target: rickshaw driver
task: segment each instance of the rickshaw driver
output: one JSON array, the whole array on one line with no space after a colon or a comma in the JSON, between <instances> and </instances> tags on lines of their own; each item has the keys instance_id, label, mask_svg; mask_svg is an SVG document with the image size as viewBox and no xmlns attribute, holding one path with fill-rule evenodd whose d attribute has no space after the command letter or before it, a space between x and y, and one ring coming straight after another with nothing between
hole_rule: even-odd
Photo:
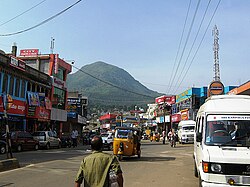
<instances>
[{"instance_id":1,"label":"rickshaw driver","mask_svg":"<svg viewBox=\"0 0 250 187\"><path fill-rule=\"evenodd\" d=\"M137 136L137 131L134 131L133 138L134 136L134 144L136 144L137 153L139 150L140 152L140 147L141 143L140 142L138 134Z\"/></svg>"}]
</instances>

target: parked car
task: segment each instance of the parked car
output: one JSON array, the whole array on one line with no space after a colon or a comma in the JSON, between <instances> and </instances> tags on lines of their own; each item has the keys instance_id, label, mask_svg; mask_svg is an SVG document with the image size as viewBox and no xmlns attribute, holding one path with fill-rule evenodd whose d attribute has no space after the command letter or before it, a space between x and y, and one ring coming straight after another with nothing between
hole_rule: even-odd
<instances>
[{"instance_id":1,"label":"parked car","mask_svg":"<svg viewBox=\"0 0 250 187\"><path fill-rule=\"evenodd\" d=\"M104 149L113 150L113 135L110 131L109 133L102 133L101 135L103 142L103 147Z\"/></svg>"},{"instance_id":2,"label":"parked car","mask_svg":"<svg viewBox=\"0 0 250 187\"><path fill-rule=\"evenodd\" d=\"M32 134L34 138L38 140L39 142L39 146L42 148L51 149L49 148L54 147L61 148L61 141L53 131L37 131Z\"/></svg>"},{"instance_id":3,"label":"parked car","mask_svg":"<svg viewBox=\"0 0 250 187\"><path fill-rule=\"evenodd\" d=\"M6 152L6 142L2 140L0 140L0 154L5 154Z\"/></svg>"},{"instance_id":4,"label":"parked car","mask_svg":"<svg viewBox=\"0 0 250 187\"><path fill-rule=\"evenodd\" d=\"M38 150L39 148L39 142L35 139L33 137L31 134L31 133L24 131L14 131L10 133L11 141L11 145L12 149L13 149L19 152L23 150Z\"/></svg>"}]
</instances>

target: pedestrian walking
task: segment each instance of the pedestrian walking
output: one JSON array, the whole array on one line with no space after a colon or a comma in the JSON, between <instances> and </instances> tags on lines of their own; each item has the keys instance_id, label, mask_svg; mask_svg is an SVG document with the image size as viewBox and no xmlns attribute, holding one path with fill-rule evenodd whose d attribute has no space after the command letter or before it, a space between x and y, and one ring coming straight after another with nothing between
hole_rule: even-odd
<instances>
[{"instance_id":1,"label":"pedestrian walking","mask_svg":"<svg viewBox=\"0 0 250 187\"><path fill-rule=\"evenodd\" d=\"M83 159L81 163L80 167L75 180L75 187L80 187L82 183L84 183L84 187L107 187L112 186L123 187L123 178L122 171L120 165L116 156L106 153L102 153L102 148L103 144L102 139L100 136L94 136L91 141L91 144L92 154L84 158Z\"/></svg>"},{"instance_id":2,"label":"pedestrian walking","mask_svg":"<svg viewBox=\"0 0 250 187\"><path fill-rule=\"evenodd\" d=\"M166 131L164 129L162 133L163 140L163 144L165 144L166 138Z\"/></svg>"},{"instance_id":3,"label":"pedestrian walking","mask_svg":"<svg viewBox=\"0 0 250 187\"><path fill-rule=\"evenodd\" d=\"M77 144L78 132L75 128L71 133L71 136L73 144L72 146L75 147L77 147Z\"/></svg>"}]
</instances>

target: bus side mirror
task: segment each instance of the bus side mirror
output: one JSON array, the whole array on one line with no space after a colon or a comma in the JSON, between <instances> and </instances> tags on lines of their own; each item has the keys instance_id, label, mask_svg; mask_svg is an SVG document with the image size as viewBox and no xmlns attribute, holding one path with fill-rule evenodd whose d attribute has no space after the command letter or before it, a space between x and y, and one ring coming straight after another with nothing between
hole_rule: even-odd
<instances>
[{"instance_id":1,"label":"bus side mirror","mask_svg":"<svg viewBox=\"0 0 250 187\"><path fill-rule=\"evenodd\" d=\"M198 132L196 134L196 142L201 142L202 138L202 134Z\"/></svg>"}]
</instances>

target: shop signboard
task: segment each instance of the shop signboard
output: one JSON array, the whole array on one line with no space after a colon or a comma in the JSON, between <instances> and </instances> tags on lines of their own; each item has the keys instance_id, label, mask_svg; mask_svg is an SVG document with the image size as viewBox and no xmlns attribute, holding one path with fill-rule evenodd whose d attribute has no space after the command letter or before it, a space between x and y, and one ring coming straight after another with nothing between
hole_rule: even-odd
<instances>
[{"instance_id":1,"label":"shop signboard","mask_svg":"<svg viewBox=\"0 0 250 187\"><path fill-rule=\"evenodd\" d=\"M25 101L17 100L13 99L13 101L11 107L7 110L7 114L20 115L25 116L26 112L26 103ZM0 97L0 112L4 112L3 103L2 101L2 97Z\"/></svg>"},{"instance_id":2,"label":"shop signboard","mask_svg":"<svg viewBox=\"0 0 250 187\"><path fill-rule=\"evenodd\" d=\"M192 89L189 89L176 96L176 103L178 103L187 99L191 98L192 94Z\"/></svg>"},{"instance_id":3,"label":"shop signboard","mask_svg":"<svg viewBox=\"0 0 250 187\"><path fill-rule=\"evenodd\" d=\"M171 105L175 103L175 96L170 96L165 95L158 97L155 99L155 103L159 104L163 104L164 102L169 105Z\"/></svg>"},{"instance_id":4,"label":"shop signboard","mask_svg":"<svg viewBox=\"0 0 250 187\"><path fill-rule=\"evenodd\" d=\"M34 118L40 120L50 120L50 110L48 110L44 107L29 106L28 109L27 113L27 117L32 118Z\"/></svg>"},{"instance_id":5,"label":"shop signboard","mask_svg":"<svg viewBox=\"0 0 250 187\"><path fill-rule=\"evenodd\" d=\"M28 106L27 115L27 117L34 117L35 116L36 106Z\"/></svg>"},{"instance_id":6,"label":"shop signboard","mask_svg":"<svg viewBox=\"0 0 250 187\"><path fill-rule=\"evenodd\" d=\"M181 121L181 114L173 114L171 117L171 122L176 123L180 121Z\"/></svg>"},{"instance_id":7,"label":"shop signboard","mask_svg":"<svg viewBox=\"0 0 250 187\"><path fill-rule=\"evenodd\" d=\"M58 78L54 77L52 77L53 81L52 85L53 83L53 87L54 86L58 88L66 90L67 86L66 87L66 82Z\"/></svg>"},{"instance_id":8,"label":"shop signboard","mask_svg":"<svg viewBox=\"0 0 250 187\"><path fill-rule=\"evenodd\" d=\"M24 49L20 50L20 56L27 56L25 57L30 56L34 56L32 57L37 56L38 56L39 50L37 49Z\"/></svg>"},{"instance_id":9,"label":"shop signboard","mask_svg":"<svg viewBox=\"0 0 250 187\"><path fill-rule=\"evenodd\" d=\"M219 81L212 81L209 86L208 89L208 96L217 95L225 94L224 93L224 85Z\"/></svg>"},{"instance_id":10,"label":"shop signboard","mask_svg":"<svg viewBox=\"0 0 250 187\"><path fill-rule=\"evenodd\" d=\"M59 55L57 54L55 54L55 57L54 62L55 60L54 65L54 73L57 74L58 73L59 61Z\"/></svg>"},{"instance_id":11,"label":"shop signboard","mask_svg":"<svg viewBox=\"0 0 250 187\"><path fill-rule=\"evenodd\" d=\"M49 98L47 97L45 97L45 108L49 110L51 110L52 106L52 104Z\"/></svg>"},{"instance_id":12,"label":"shop signboard","mask_svg":"<svg viewBox=\"0 0 250 187\"><path fill-rule=\"evenodd\" d=\"M183 121L184 120L188 120L189 118L189 113L188 109L184 109L186 110L182 110L181 113L181 120Z\"/></svg>"},{"instance_id":13,"label":"shop signboard","mask_svg":"<svg viewBox=\"0 0 250 187\"><path fill-rule=\"evenodd\" d=\"M25 71L26 67L26 63L23 61L12 56L11 55L10 65L14 67L23 71Z\"/></svg>"}]
</instances>

